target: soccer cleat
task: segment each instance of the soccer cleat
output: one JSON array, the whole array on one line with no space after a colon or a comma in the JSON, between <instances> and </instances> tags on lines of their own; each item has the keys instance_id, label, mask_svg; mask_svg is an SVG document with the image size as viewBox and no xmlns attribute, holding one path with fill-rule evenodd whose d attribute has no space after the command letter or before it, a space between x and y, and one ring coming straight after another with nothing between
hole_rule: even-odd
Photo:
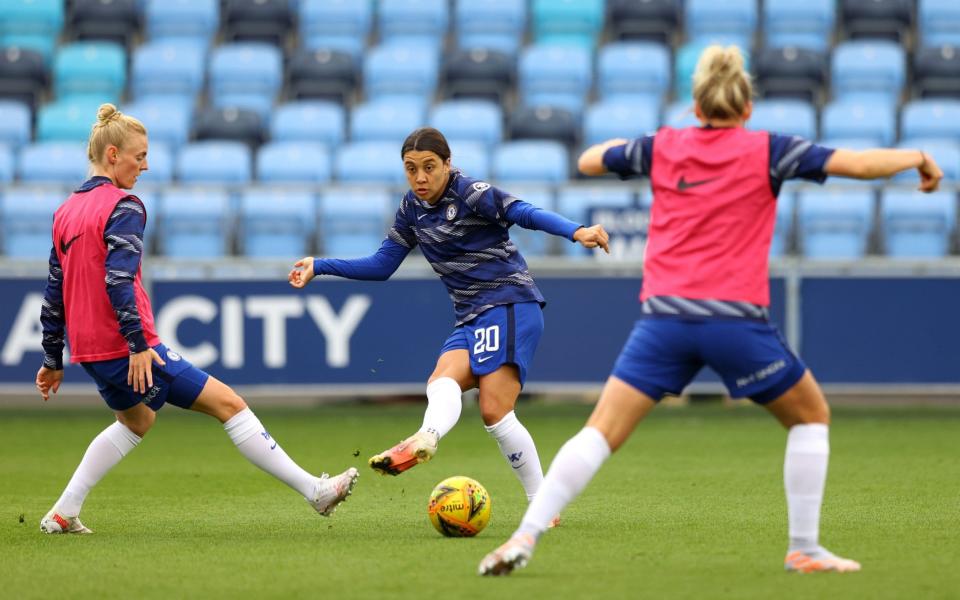
<instances>
[{"instance_id":1,"label":"soccer cleat","mask_svg":"<svg viewBox=\"0 0 960 600\"><path fill-rule=\"evenodd\" d=\"M480 563L478 569L478 574L484 576L493 576L508 575L514 570L526 566L532 555L536 541L530 534L513 534L509 540L494 551L488 554Z\"/></svg>"},{"instance_id":2,"label":"soccer cleat","mask_svg":"<svg viewBox=\"0 0 960 600\"><path fill-rule=\"evenodd\" d=\"M788 553L784 561L784 568L788 571L803 573L826 572L859 572L862 566L856 561L836 556L825 549L821 548L813 552L793 551Z\"/></svg>"},{"instance_id":3,"label":"soccer cleat","mask_svg":"<svg viewBox=\"0 0 960 600\"><path fill-rule=\"evenodd\" d=\"M334 513L338 505L344 501L351 494L359 475L356 468L351 467L342 473L332 478L324 472L317 482L317 486L313 498L307 499L316 511L321 515L327 517Z\"/></svg>"},{"instance_id":4,"label":"soccer cleat","mask_svg":"<svg viewBox=\"0 0 960 600\"><path fill-rule=\"evenodd\" d=\"M65 517L57 513L55 509L51 509L43 518L40 523L40 529L43 533L52 534L91 534L94 532L88 528L80 521L78 517Z\"/></svg>"},{"instance_id":5,"label":"soccer cleat","mask_svg":"<svg viewBox=\"0 0 960 600\"><path fill-rule=\"evenodd\" d=\"M417 432L392 448L370 458L368 462L371 468L384 475L398 475L420 463L429 461L436 452L438 444L438 437L430 433L424 432Z\"/></svg>"}]
</instances>

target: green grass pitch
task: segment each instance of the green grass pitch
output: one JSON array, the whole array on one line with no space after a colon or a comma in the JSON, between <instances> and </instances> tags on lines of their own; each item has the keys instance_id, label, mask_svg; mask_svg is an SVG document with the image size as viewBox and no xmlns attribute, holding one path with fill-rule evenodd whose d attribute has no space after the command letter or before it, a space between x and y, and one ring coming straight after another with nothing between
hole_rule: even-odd
<instances>
[{"instance_id":1,"label":"green grass pitch","mask_svg":"<svg viewBox=\"0 0 960 600\"><path fill-rule=\"evenodd\" d=\"M393 479L376 475L365 466L366 458L416 429L420 422L421 406L348 405L305 409L259 409L260 418L293 458L310 470L336 472L355 464L362 472L353 496L329 519L320 518L296 494L245 462L213 419L167 407L143 444L103 480L87 500L82 519L97 532L91 536L44 536L37 522L59 494L90 439L110 421L107 411L71 411L60 398L38 410L0 411L0 598L121 597L521 598L958 598L960 587L960 407L844 408L835 410L829 480L823 515L822 540L830 549L863 562L861 574L796 575L782 572L786 523L781 477L785 434L761 409L709 406L656 410L564 515L562 527L545 535L530 566L505 579L475 576L478 560L512 533L526 503L520 487L474 412L466 410L460 424L442 443L435 460ZM444 539L431 528L425 510L432 485L455 473L475 477L487 487L494 501L491 525L474 539ZM562 443L580 428L590 409L583 405L524 405L517 411L537 440L546 467Z\"/></svg>"}]
</instances>

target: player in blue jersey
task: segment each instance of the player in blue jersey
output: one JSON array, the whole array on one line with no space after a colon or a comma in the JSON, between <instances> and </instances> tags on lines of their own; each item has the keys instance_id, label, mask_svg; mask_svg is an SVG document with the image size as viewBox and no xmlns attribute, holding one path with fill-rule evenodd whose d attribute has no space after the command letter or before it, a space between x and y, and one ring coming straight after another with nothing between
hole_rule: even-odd
<instances>
[{"instance_id":1,"label":"player in blue jersey","mask_svg":"<svg viewBox=\"0 0 960 600\"><path fill-rule=\"evenodd\" d=\"M351 260L302 258L288 276L293 287L302 288L317 275L331 275L360 280L387 280L416 245L446 286L455 307L456 325L444 344L426 390L428 404L420 430L392 448L369 459L370 467L383 474L395 475L432 458L440 440L460 418L462 391L478 387L482 419L531 500L544 477L533 438L515 416L514 408L543 329L543 297L507 231L511 225L545 231L591 248L608 249L608 236L601 226L585 227L527 203L487 183L471 178L451 166L451 151L442 133L432 128L421 128L408 135L400 151L410 190L403 196L393 225L378 251L372 256Z\"/></svg>"}]
</instances>

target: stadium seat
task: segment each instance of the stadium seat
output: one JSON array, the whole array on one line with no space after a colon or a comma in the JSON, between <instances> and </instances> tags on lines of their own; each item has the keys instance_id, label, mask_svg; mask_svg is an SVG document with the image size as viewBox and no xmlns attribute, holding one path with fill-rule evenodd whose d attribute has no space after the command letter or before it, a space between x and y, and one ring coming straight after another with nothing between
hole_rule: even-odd
<instances>
[{"instance_id":1,"label":"stadium seat","mask_svg":"<svg viewBox=\"0 0 960 600\"><path fill-rule=\"evenodd\" d=\"M220 4L219 0L147 0L144 12L145 29L149 38L154 41L164 39L174 38L183 41L190 41L206 52L218 28L220 19L219 10Z\"/></svg>"},{"instance_id":2,"label":"stadium seat","mask_svg":"<svg viewBox=\"0 0 960 600\"><path fill-rule=\"evenodd\" d=\"M483 49L472 49L468 50L460 50L447 54L443 68L443 81L446 96L450 98L476 98L490 100L502 105L504 97L513 86L515 69L514 62L505 53Z\"/></svg>"},{"instance_id":3,"label":"stadium seat","mask_svg":"<svg viewBox=\"0 0 960 600\"><path fill-rule=\"evenodd\" d=\"M159 204L158 217L158 249L166 256L172 258L219 258L228 254L232 225L229 197L224 189L217 187L207 188L173 188L165 191Z\"/></svg>"},{"instance_id":4,"label":"stadium seat","mask_svg":"<svg viewBox=\"0 0 960 600\"><path fill-rule=\"evenodd\" d=\"M15 163L14 154L10 147L4 144L0 144L0 185L7 185L13 181L15 174Z\"/></svg>"},{"instance_id":5,"label":"stadium seat","mask_svg":"<svg viewBox=\"0 0 960 600\"><path fill-rule=\"evenodd\" d=\"M40 141L70 141L84 144L88 141L92 126L96 120L100 101L78 98L74 100L62 100L48 104L42 107L38 113L35 140Z\"/></svg>"},{"instance_id":6,"label":"stadium seat","mask_svg":"<svg viewBox=\"0 0 960 600\"><path fill-rule=\"evenodd\" d=\"M306 190L258 187L243 192L240 198L240 218L238 237L238 246L244 256L261 258L298 257L310 254L316 225L316 202L313 194Z\"/></svg>"},{"instance_id":7,"label":"stadium seat","mask_svg":"<svg viewBox=\"0 0 960 600\"><path fill-rule=\"evenodd\" d=\"M193 130L193 138L197 140L222 140L237 141L245 144L254 149L265 141L265 131L258 114L252 111L235 107L211 108L198 110L195 120Z\"/></svg>"},{"instance_id":8,"label":"stadium seat","mask_svg":"<svg viewBox=\"0 0 960 600\"><path fill-rule=\"evenodd\" d=\"M607 4L610 14L610 24L613 38L628 41L651 41L669 46L673 45L675 34L679 29L680 17L680 0L647 0L640 2L633 0L608 0Z\"/></svg>"},{"instance_id":9,"label":"stadium seat","mask_svg":"<svg viewBox=\"0 0 960 600\"><path fill-rule=\"evenodd\" d=\"M647 97L659 103L670 90L670 79L671 71L669 50L663 45L651 42L621 42L604 45L600 50L597 63L597 85L599 95L606 100L615 100L625 95L633 99L640 97Z\"/></svg>"},{"instance_id":10,"label":"stadium seat","mask_svg":"<svg viewBox=\"0 0 960 600\"><path fill-rule=\"evenodd\" d=\"M290 0L226 0L223 5L223 39L230 41L239 41L262 42L282 47L293 23Z\"/></svg>"},{"instance_id":11,"label":"stadium seat","mask_svg":"<svg viewBox=\"0 0 960 600\"><path fill-rule=\"evenodd\" d=\"M942 46L934 47L918 48L914 55L914 86L916 93L922 97L941 97L960 98L960 41L955 45L946 44Z\"/></svg>"},{"instance_id":12,"label":"stadium seat","mask_svg":"<svg viewBox=\"0 0 960 600\"><path fill-rule=\"evenodd\" d=\"M443 132L448 139L454 139L474 141L481 143L488 147L500 142L503 137L503 114L499 106L489 101L477 100L452 100L439 103L431 109L428 121L429 125Z\"/></svg>"},{"instance_id":13,"label":"stadium seat","mask_svg":"<svg viewBox=\"0 0 960 600\"><path fill-rule=\"evenodd\" d=\"M698 41L691 41L679 47L675 55L674 76L674 88L676 98L681 101L692 99L692 77L702 51L710 44L729 45L738 45L741 50L745 64L745 68L749 71L751 67L749 50L743 45L743 40L727 37L711 37Z\"/></svg>"},{"instance_id":14,"label":"stadium seat","mask_svg":"<svg viewBox=\"0 0 960 600\"><path fill-rule=\"evenodd\" d=\"M318 215L320 238L324 255L346 258L373 255L380 246L393 220L399 200L383 188L366 186L343 186L335 188L328 188L320 195ZM397 171L403 173L398 164Z\"/></svg>"},{"instance_id":15,"label":"stadium seat","mask_svg":"<svg viewBox=\"0 0 960 600\"><path fill-rule=\"evenodd\" d=\"M52 246L51 231L52 215L58 207L67 197L67 191L57 187L37 187L16 186L6 188L0 197L0 237L2 254L11 258L48 259Z\"/></svg>"},{"instance_id":16,"label":"stadium seat","mask_svg":"<svg viewBox=\"0 0 960 600\"><path fill-rule=\"evenodd\" d=\"M5 145L11 148L16 148L30 141L31 135L31 113L28 106L20 102L0 99L0 144Z\"/></svg>"},{"instance_id":17,"label":"stadium seat","mask_svg":"<svg viewBox=\"0 0 960 600\"><path fill-rule=\"evenodd\" d=\"M828 259L860 259L866 254L873 221L874 201L873 192L868 188L854 188L850 186L831 186L802 192L798 198L798 236L803 255L809 258Z\"/></svg>"},{"instance_id":18,"label":"stadium seat","mask_svg":"<svg viewBox=\"0 0 960 600\"><path fill-rule=\"evenodd\" d=\"M901 137L905 138L922 137L936 137L949 139L960 142L960 99L952 100L915 100L904 105L901 114Z\"/></svg>"},{"instance_id":19,"label":"stadium seat","mask_svg":"<svg viewBox=\"0 0 960 600\"><path fill-rule=\"evenodd\" d=\"M401 45L380 45L368 51L365 57L363 73L365 92L368 99L402 96L418 99L422 103L426 103L433 96L436 86L439 65L436 54L429 50Z\"/></svg>"},{"instance_id":20,"label":"stadium seat","mask_svg":"<svg viewBox=\"0 0 960 600\"><path fill-rule=\"evenodd\" d=\"M280 90L283 78L282 53L278 48L266 44L249 42L240 42L221 46L212 51L209 72L210 83L209 90L213 105L220 107L235 106L256 111L263 121L267 120L275 98Z\"/></svg>"},{"instance_id":21,"label":"stadium seat","mask_svg":"<svg viewBox=\"0 0 960 600\"><path fill-rule=\"evenodd\" d=\"M413 130L424 125L425 121L425 114L418 102L401 102L389 100L374 101L356 105L350 115L350 129L352 141L382 141L394 143L399 148L403 141Z\"/></svg>"},{"instance_id":22,"label":"stadium seat","mask_svg":"<svg viewBox=\"0 0 960 600\"><path fill-rule=\"evenodd\" d=\"M578 121L574 115L566 110L550 106L532 106L520 108L512 112L509 121L509 137L514 140L525 139L553 140L561 143L569 147L574 145L579 141L580 129Z\"/></svg>"},{"instance_id":23,"label":"stadium seat","mask_svg":"<svg viewBox=\"0 0 960 600\"><path fill-rule=\"evenodd\" d=\"M814 106L801 100L767 100L756 102L750 119L747 124L748 129L764 130L785 135L797 135L809 140L814 140L818 137L816 127L816 112Z\"/></svg>"},{"instance_id":24,"label":"stadium seat","mask_svg":"<svg viewBox=\"0 0 960 600\"><path fill-rule=\"evenodd\" d=\"M792 0L766 0L762 3L764 25L763 30L766 36L766 47L773 49L782 49L791 47L807 49L823 53L829 48L835 22L836 0L810 0L803 2L796 2Z\"/></svg>"},{"instance_id":25,"label":"stadium seat","mask_svg":"<svg viewBox=\"0 0 960 600\"><path fill-rule=\"evenodd\" d=\"M126 54L122 46L109 42L78 42L60 47L56 54L53 69L54 88L59 99L63 99L75 96L97 96L116 103L123 93L126 83Z\"/></svg>"},{"instance_id":26,"label":"stadium seat","mask_svg":"<svg viewBox=\"0 0 960 600\"><path fill-rule=\"evenodd\" d=\"M919 149L933 156L944 175L944 183L960 183L960 139L946 139L939 137L929 137L927 138L905 138L897 146L901 148ZM917 170L911 169L893 176L893 181L916 185L919 181Z\"/></svg>"},{"instance_id":27,"label":"stadium seat","mask_svg":"<svg viewBox=\"0 0 960 600\"><path fill-rule=\"evenodd\" d=\"M299 15L300 34L304 47L310 50L335 50L346 54L356 61L361 56L371 29L373 17L373 0L300 0Z\"/></svg>"},{"instance_id":28,"label":"stadium seat","mask_svg":"<svg viewBox=\"0 0 960 600\"><path fill-rule=\"evenodd\" d=\"M532 26L533 40L538 44L544 43L568 45L576 45L586 50L592 50L603 27L605 15L605 2L601 0L532 0Z\"/></svg>"},{"instance_id":29,"label":"stadium seat","mask_svg":"<svg viewBox=\"0 0 960 600\"><path fill-rule=\"evenodd\" d=\"M622 186L605 186L572 184L561 187L557 195L557 211L574 222L591 225L595 220L591 215L592 209L611 208L623 208L637 206L637 199L635 193L629 188ZM561 244L561 250L566 256L577 257L584 257L593 255L595 251L585 248L578 244Z\"/></svg>"},{"instance_id":30,"label":"stadium seat","mask_svg":"<svg viewBox=\"0 0 960 600\"><path fill-rule=\"evenodd\" d=\"M542 231L525 229L515 224L509 230L509 237L515 244L523 257L527 258L548 256L553 253L553 249L557 243L562 244L568 243ZM555 210L554 194L548 186L535 184L511 183L505 192L534 206L551 211Z\"/></svg>"},{"instance_id":31,"label":"stadium seat","mask_svg":"<svg viewBox=\"0 0 960 600\"><path fill-rule=\"evenodd\" d=\"M707 40L717 36L729 37L740 41L739 45L746 55L752 46L752 39L757 20L757 3L752 0L685 0L685 21L688 38L693 41Z\"/></svg>"},{"instance_id":32,"label":"stadium seat","mask_svg":"<svg viewBox=\"0 0 960 600\"><path fill-rule=\"evenodd\" d=\"M892 105L882 100L871 100L867 97L859 99L833 102L825 107L822 115L821 128L823 137L857 137L874 139L874 146L887 146L893 143L896 136L896 115Z\"/></svg>"},{"instance_id":33,"label":"stadium seat","mask_svg":"<svg viewBox=\"0 0 960 600\"><path fill-rule=\"evenodd\" d=\"M311 99L332 101L341 104L347 104L351 101L353 92L357 85L358 79L356 59L341 51L325 49L303 49L293 56L289 69L289 89L291 98L306 100Z\"/></svg>"},{"instance_id":34,"label":"stadium seat","mask_svg":"<svg viewBox=\"0 0 960 600\"><path fill-rule=\"evenodd\" d=\"M129 48L131 39L139 28L139 16L136 0L71 0L70 5L69 29L75 39L83 41L95 40L116 43L125 49Z\"/></svg>"},{"instance_id":35,"label":"stadium seat","mask_svg":"<svg viewBox=\"0 0 960 600\"><path fill-rule=\"evenodd\" d=\"M782 189L777 199L775 226L770 248L770 258L783 257L789 254L791 249L791 237L793 222L793 215L795 207L795 193L790 190Z\"/></svg>"},{"instance_id":36,"label":"stadium seat","mask_svg":"<svg viewBox=\"0 0 960 600\"><path fill-rule=\"evenodd\" d=\"M176 98L153 96L146 99L124 106L121 111L142 121L147 130L151 147L155 142L164 143L172 150L179 148L189 137L192 118L192 111Z\"/></svg>"},{"instance_id":37,"label":"stadium seat","mask_svg":"<svg viewBox=\"0 0 960 600\"><path fill-rule=\"evenodd\" d=\"M952 236L956 233L957 211L955 195L947 190L926 194L915 190L887 189L881 197L881 228L887 255L898 258L940 258L949 254Z\"/></svg>"},{"instance_id":38,"label":"stadium seat","mask_svg":"<svg viewBox=\"0 0 960 600\"><path fill-rule=\"evenodd\" d=\"M61 183L76 187L85 180L89 165L87 158L86 143L74 142L38 142L23 146L20 151L17 164L17 171L18 179L23 182L48 183Z\"/></svg>"},{"instance_id":39,"label":"stadium seat","mask_svg":"<svg viewBox=\"0 0 960 600\"><path fill-rule=\"evenodd\" d=\"M537 44L525 48L521 54L518 70L519 88L522 104L526 106L548 105L563 108L579 116L583 109L586 98L592 84L592 63L590 51L584 47Z\"/></svg>"},{"instance_id":40,"label":"stadium seat","mask_svg":"<svg viewBox=\"0 0 960 600\"><path fill-rule=\"evenodd\" d=\"M345 113L342 106L331 102L311 100L306 100L279 105L273 112L270 128L270 138L275 141L295 141L325 144L330 147L337 147L345 140Z\"/></svg>"},{"instance_id":41,"label":"stadium seat","mask_svg":"<svg viewBox=\"0 0 960 600\"><path fill-rule=\"evenodd\" d=\"M195 44L174 39L148 42L134 50L131 71L131 95L137 100L157 96L174 96L180 98L182 103L192 105L197 95L203 88L205 69L204 53L200 47Z\"/></svg>"},{"instance_id":42,"label":"stadium seat","mask_svg":"<svg viewBox=\"0 0 960 600\"><path fill-rule=\"evenodd\" d=\"M945 45L960 46L960 5L953 0L919 0L918 7L918 33L923 46L930 48Z\"/></svg>"},{"instance_id":43,"label":"stadium seat","mask_svg":"<svg viewBox=\"0 0 960 600\"><path fill-rule=\"evenodd\" d=\"M905 52L902 46L893 42L881 40L877 41L842 41L834 50L831 69L833 94L835 98L842 99L859 96L866 96L885 99L890 102L898 101L905 79Z\"/></svg>"},{"instance_id":44,"label":"stadium seat","mask_svg":"<svg viewBox=\"0 0 960 600\"><path fill-rule=\"evenodd\" d=\"M343 145L334 156L334 170L336 179L341 182L360 183L395 184L403 185L406 181L400 154L401 143L397 142L377 142L354 142Z\"/></svg>"},{"instance_id":45,"label":"stadium seat","mask_svg":"<svg viewBox=\"0 0 960 600\"><path fill-rule=\"evenodd\" d=\"M468 0L456 0L454 17L457 36L457 44L459 48L469 50L475 48L493 49L510 56L515 56L522 42L527 20L527 11L526 0L486 0L479 2Z\"/></svg>"},{"instance_id":46,"label":"stadium seat","mask_svg":"<svg viewBox=\"0 0 960 600\"><path fill-rule=\"evenodd\" d=\"M452 165L471 177L478 179L486 180L490 178L490 154L487 146L482 143L469 139L458 139L447 137L451 150Z\"/></svg>"},{"instance_id":47,"label":"stadium seat","mask_svg":"<svg viewBox=\"0 0 960 600\"><path fill-rule=\"evenodd\" d=\"M758 51L756 59L756 85L758 93L767 98L795 98L819 104L824 96L827 79L826 57L822 52L801 47L785 47L781 48L766 48Z\"/></svg>"},{"instance_id":48,"label":"stadium seat","mask_svg":"<svg viewBox=\"0 0 960 600\"><path fill-rule=\"evenodd\" d=\"M584 120L583 135L585 144L590 145L614 138L624 137L632 138L653 132L658 128L659 123L658 104L646 101L622 99L620 100L606 100L593 104L587 109Z\"/></svg>"},{"instance_id":49,"label":"stadium seat","mask_svg":"<svg viewBox=\"0 0 960 600\"><path fill-rule=\"evenodd\" d=\"M674 128L681 128L701 125L695 114L692 100L687 100L674 102L666 107L663 112L663 117L661 123L662 126L668 126Z\"/></svg>"},{"instance_id":50,"label":"stadium seat","mask_svg":"<svg viewBox=\"0 0 960 600\"><path fill-rule=\"evenodd\" d=\"M57 38L63 28L64 20L64 2L60 0L16 0L4 2L0 18L0 47L18 47L32 50L42 55L45 61L49 61L53 54Z\"/></svg>"},{"instance_id":51,"label":"stadium seat","mask_svg":"<svg viewBox=\"0 0 960 600\"><path fill-rule=\"evenodd\" d=\"M874 40L879 39L885 39L898 43L903 41L912 24L913 0L840 0L839 5L841 18L846 35L851 39L869 38Z\"/></svg>"},{"instance_id":52,"label":"stadium seat","mask_svg":"<svg viewBox=\"0 0 960 600\"><path fill-rule=\"evenodd\" d=\"M262 182L279 183L302 183L319 184L328 182L332 175L331 162L329 153L324 145L319 143L298 140L294 141L275 141L261 146L258 153L256 167L257 179Z\"/></svg>"},{"instance_id":53,"label":"stadium seat","mask_svg":"<svg viewBox=\"0 0 960 600\"><path fill-rule=\"evenodd\" d=\"M151 134L147 156L148 170L141 173L137 181L138 186L143 184L160 187L168 184L173 180L174 174L174 163L173 152L170 147L165 143L154 140Z\"/></svg>"},{"instance_id":54,"label":"stadium seat","mask_svg":"<svg viewBox=\"0 0 960 600\"><path fill-rule=\"evenodd\" d=\"M18 101L27 105L34 113L37 109L40 98L47 86L48 76L43 56L38 52L30 49L13 46L0 47L0 98Z\"/></svg>"},{"instance_id":55,"label":"stadium seat","mask_svg":"<svg viewBox=\"0 0 960 600\"><path fill-rule=\"evenodd\" d=\"M449 21L448 0L379 0L378 5L378 24L382 43L386 45L398 44L421 50L429 49L438 53L443 44Z\"/></svg>"},{"instance_id":56,"label":"stadium seat","mask_svg":"<svg viewBox=\"0 0 960 600\"><path fill-rule=\"evenodd\" d=\"M503 143L494 150L493 161L493 178L502 182L517 181L551 183L555 184L565 182L569 175L569 156L565 147L557 141L526 140Z\"/></svg>"},{"instance_id":57,"label":"stadium seat","mask_svg":"<svg viewBox=\"0 0 960 600\"><path fill-rule=\"evenodd\" d=\"M242 143L233 141L205 141L185 144L180 150L176 162L177 177L181 183L206 183L245 184L251 180L251 152L248 146Z\"/></svg>"}]
</instances>

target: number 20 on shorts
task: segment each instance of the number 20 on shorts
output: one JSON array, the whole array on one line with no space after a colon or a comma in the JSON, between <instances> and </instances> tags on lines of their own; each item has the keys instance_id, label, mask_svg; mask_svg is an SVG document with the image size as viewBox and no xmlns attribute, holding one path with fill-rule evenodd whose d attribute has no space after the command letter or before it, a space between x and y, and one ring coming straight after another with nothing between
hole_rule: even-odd
<instances>
[{"instance_id":1,"label":"number 20 on shorts","mask_svg":"<svg viewBox=\"0 0 960 600\"><path fill-rule=\"evenodd\" d=\"M477 340L473 348L473 354L478 355L487 352L495 352L499 350L500 344L500 331L499 324L485 328L479 328L474 331L474 335Z\"/></svg>"}]
</instances>

